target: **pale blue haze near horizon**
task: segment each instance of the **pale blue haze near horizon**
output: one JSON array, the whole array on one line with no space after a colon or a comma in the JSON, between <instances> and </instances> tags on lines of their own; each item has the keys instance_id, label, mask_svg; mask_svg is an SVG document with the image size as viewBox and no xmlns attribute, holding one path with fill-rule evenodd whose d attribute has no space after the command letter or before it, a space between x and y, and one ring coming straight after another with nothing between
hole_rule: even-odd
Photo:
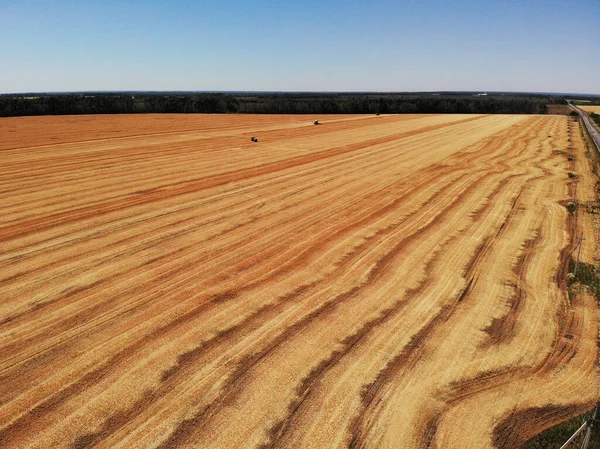
<instances>
[{"instance_id":1,"label":"pale blue haze near horizon","mask_svg":"<svg viewBox=\"0 0 600 449\"><path fill-rule=\"evenodd\" d=\"M300 91L376 91L380 92L456 90L600 93L600 0L446 1L436 0L404 1L265 1L183 1L1 0L0 5L0 93L117 90Z\"/></svg>"}]
</instances>

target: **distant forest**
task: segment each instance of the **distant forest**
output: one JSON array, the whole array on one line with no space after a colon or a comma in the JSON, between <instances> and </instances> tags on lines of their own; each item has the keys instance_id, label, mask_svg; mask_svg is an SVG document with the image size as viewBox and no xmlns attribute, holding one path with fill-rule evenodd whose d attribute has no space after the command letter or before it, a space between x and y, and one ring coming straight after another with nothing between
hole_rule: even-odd
<instances>
[{"instance_id":1,"label":"distant forest","mask_svg":"<svg viewBox=\"0 0 600 449\"><path fill-rule=\"evenodd\" d=\"M159 113L233 113L286 114L363 114L386 113L454 113L515 114L547 114L547 104L566 104L565 97L551 94L529 94L507 93L503 94L451 93L400 93L396 94L356 93L210 93L139 92L44 94L12 94L0 95L0 117L48 115L104 114ZM600 97L590 96L591 104L600 104Z\"/></svg>"}]
</instances>

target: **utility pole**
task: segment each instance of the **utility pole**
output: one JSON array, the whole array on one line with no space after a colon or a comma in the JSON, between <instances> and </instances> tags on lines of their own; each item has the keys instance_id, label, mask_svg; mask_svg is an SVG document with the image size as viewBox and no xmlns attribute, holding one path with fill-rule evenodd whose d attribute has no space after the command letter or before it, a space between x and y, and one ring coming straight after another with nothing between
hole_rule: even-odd
<instances>
[{"instance_id":1,"label":"utility pole","mask_svg":"<svg viewBox=\"0 0 600 449\"><path fill-rule=\"evenodd\" d=\"M583 232L582 230L580 237L578 238L579 242L579 246L578 251L577 258L574 270L574 274L576 277L578 268L580 258L580 254L582 245L582 241L586 239L583 236Z\"/></svg>"},{"instance_id":2,"label":"utility pole","mask_svg":"<svg viewBox=\"0 0 600 449\"><path fill-rule=\"evenodd\" d=\"M599 408L599 404L597 404L592 415L590 419L587 419L575 433L562 445L560 449L566 449L575 439L581 432L587 428L587 430L581 449L587 449L588 447L591 436L593 430L596 426L596 418Z\"/></svg>"},{"instance_id":3,"label":"utility pole","mask_svg":"<svg viewBox=\"0 0 600 449\"><path fill-rule=\"evenodd\" d=\"M596 418L598 410L598 405L596 405L596 407L590 420L589 419L589 424L587 430L581 449L587 449L588 447L591 436L596 423Z\"/></svg>"},{"instance_id":4,"label":"utility pole","mask_svg":"<svg viewBox=\"0 0 600 449\"><path fill-rule=\"evenodd\" d=\"M587 427L588 427L588 421L585 421L577 431L562 445L560 449L566 449L575 438Z\"/></svg>"}]
</instances>

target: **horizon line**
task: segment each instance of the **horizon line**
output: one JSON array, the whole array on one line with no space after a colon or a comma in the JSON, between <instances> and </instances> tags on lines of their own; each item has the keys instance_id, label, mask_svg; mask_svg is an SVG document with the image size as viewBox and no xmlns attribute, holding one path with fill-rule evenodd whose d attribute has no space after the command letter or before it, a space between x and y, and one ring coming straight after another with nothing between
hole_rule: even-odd
<instances>
[{"instance_id":1,"label":"horizon line","mask_svg":"<svg viewBox=\"0 0 600 449\"><path fill-rule=\"evenodd\" d=\"M547 91L504 91L482 90L450 90L396 91L347 91L325 90L321 91L315 90L240 90L129 90L104 90L99 90L56 91L38 91L8 92L0 93L0 96L44 95L77 94L91 94L95 93L104 94L134 93L149 94L161 93L182 94L196 93L229 94L363 94L388 94L455 94L460 93L469 94L474 93L478 94L482 93L497 94L522 94L545 95L561 96L572 95L598 97L600 94L569 92Z\"/></svg>"}]
</instances>

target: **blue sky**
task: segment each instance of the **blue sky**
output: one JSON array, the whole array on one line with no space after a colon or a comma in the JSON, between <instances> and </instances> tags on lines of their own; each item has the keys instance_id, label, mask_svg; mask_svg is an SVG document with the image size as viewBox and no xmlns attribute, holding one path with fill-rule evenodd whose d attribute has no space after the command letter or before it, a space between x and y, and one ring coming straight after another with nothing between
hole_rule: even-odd
<instances>
[{"instance_id":1,"label":"blue sky","mask_svg":"<svg viewBox=\"0 0 600 449\"><path fill-rule=\"evenodd\" d=\"M331 1L257 0L253 1L79 0L0 0L0 92L78 91L83 90L271 90L294 91L422 91L445 90L535 91L600 93L600 0L528 0L516 1L483 0Z\"/></svg>"}]
</instances>

